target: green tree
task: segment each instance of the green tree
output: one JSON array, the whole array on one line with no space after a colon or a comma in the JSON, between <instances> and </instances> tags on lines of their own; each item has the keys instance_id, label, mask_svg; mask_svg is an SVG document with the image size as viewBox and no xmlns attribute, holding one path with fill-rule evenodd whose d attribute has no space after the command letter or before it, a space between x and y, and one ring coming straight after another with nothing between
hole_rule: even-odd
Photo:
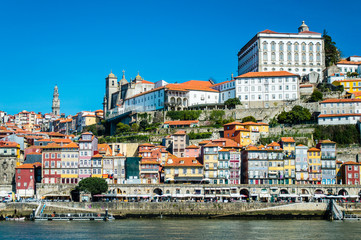
<instances>
[{"instance_id":1,"label":"green tree","mask_svg":"<svg viewBox=\"0 0 361 240\"><path fill-rule=\"evenodd\" d=\"M252 116L248 116L246 117L245 117L242 119L242 123L247 122L257 122L256 118Z\"/></svg>"},{"instance_id":2,"label":"green tree","mask_svg":"<svg viewBox=\"0 0 361 240\"><path fill-rule=\"evenodd\" d=\"M315 89L312 94L310 98L310 102L318 102L323 100L323 96L322 92L319 91Z\"/></svg>"},{"instance_id":3,"label":"green tree","mask_svg":"<svg viewBox=\"0 0 361 240\"><path fill-rule=\"evenodd\" d=\"M240 98L231 98L227 100L223 103L229 108L235 108L236 105L241 105L241 103L239 99Z\"/></svg>"},{"instance_id":4,"label":"green tree","mask_svg":"<svg viewBox=\"0 0 361 240\"><path fill-rule=\"evenodd\" d=\"M149 126L148 121L146 120L142 120L139 125L139 129L142 131L145 131Z\"/></svg>"},{"instance_id":5,"label":"green tree","mask_svg":"<svg viewBox=\"0 0 361 240\"><path fill-rule=\"evenodd\" d=\"M83 191L89 193L93 196L94 195L103 193L108 191L108 185L105 179L101 178L92 177L88 177L88 178L83 179L79 182L78 187L80 191Z\"/></svg>"},{"instance_id":6,"label":"green tree","mask_svg":"<svg viewBox=\"0 0 361 240\"><path fill-rule=\"evenodd\" d=\"M134 132L138 132L139 130L139 124L135 123L134 122L131 126L131 131Z\"/></svg>"},{"instance_id":7,"label":"green tree","mask_svg":"<svg viewBox=\"0 0 361 240\"><path fill-rule=\"evenodd\" d=\"M120 134L125 133L130 131L130 126L126 124L119 122L116 126L116 134Z\"/></svg>"},{"instance_id":8,"label":"green tree","mask_svg":"<svg viewBox=\"0 0 361 240\"><path fill-rule=\"evenodd\" d=\"M326 30L324 30L323 35L324 40L325 58L326 67L328 67L332 65L337 63L340 60L341 56L341 51L336 47L336 43L333 41L332 40L331 36L328 35Z\"/></svg>"},{"instance_id":9,"label":"green tree","mask_svg":"<svg viewBox=\"0 0 361 240\"><path fill-rule=\"evenodd\" d=\"M285 111L281 112L277 117L278 122L284 124L297 124L306 122L311 120L311 116L312 116L310 112L307 108L303 108L302 106L296 105L298 106L294 106L291 111L287 112Z\"/></svg>"},{"instance_id":10,"label":"green tree","mask_svg":"<svg viewBox=\"0 0 361 240\"><path fill-rule=\"evenodd\" d=\"M359 74L356 72L347 72L346 76L347 74L347 77L351 78L352 77L358 77Z\"/></svg>"}]
</instances>

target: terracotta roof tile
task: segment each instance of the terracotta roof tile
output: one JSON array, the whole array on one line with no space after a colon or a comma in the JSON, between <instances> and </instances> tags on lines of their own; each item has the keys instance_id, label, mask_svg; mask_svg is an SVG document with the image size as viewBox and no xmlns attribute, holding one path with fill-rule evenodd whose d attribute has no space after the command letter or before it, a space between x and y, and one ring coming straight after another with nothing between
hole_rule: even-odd
<instances>
[{"instance_id":1,"label":"terracotta roof tile","mask_svg":"<svg viewBox=\"0 0 361 240\"><path fill-rule=\"evenodd\" d=\"M235 78L239 79L240 78L247 78L264 77L271 77L294 76L300 76L286 71L274 71L272 72L249 72L239 76L235 77Z\"/></svg>"}]
</instances>

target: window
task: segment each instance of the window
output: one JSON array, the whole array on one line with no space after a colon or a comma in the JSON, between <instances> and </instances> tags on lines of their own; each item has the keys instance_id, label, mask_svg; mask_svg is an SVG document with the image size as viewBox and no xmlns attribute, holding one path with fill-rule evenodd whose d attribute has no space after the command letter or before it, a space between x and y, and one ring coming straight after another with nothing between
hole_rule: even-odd
<instances>
[{"instance_id":1,"label":"window","mask_svg":"<svg viewBox=\"0 0 361 240\"><path fill-rule=\"evenodd\" d=\"M283 42L280 42L279 45L279 51L283 51L284 49L283 44L284 46Z\"/></svg>"},{"instance_id":2,"label":"window","mask_svg":"<svg viewBox=\"0 0 361 240\"><path fill-rule=\"evenodd\" d=\"M279 54L280 61L283 61L284 60L284 56L282 52Z\"/></svg>"},{"instance_id":3,"label":"window","mask_svg":"<svg viewBox=\"0 0 361 240\"><path fill-rule=\"evenodd\" d=\"M292 56L290 52L289 52L287 56L288 61L292 61Z\"/></svg>"}]
</instances>

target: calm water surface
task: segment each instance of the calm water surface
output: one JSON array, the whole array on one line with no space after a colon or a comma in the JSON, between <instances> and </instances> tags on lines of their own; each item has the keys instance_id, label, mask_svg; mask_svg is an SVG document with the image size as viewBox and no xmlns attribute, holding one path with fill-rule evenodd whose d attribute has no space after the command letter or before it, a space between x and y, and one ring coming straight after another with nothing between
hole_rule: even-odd
<instances>
[{"instance_id":1,"label":"calm water surface","mask_svg":"<svg viewBox=\"0 0 361 240\"><path fill-rule=\"evenodd\" d=\"M180 219L149 219L145 220L131 219L125 220L118 220L110 222L78 222L74 221L70 222L50 222L46 221L42 222L8 222L4 221L0 222L0 239L79 239L185 239L318 239L361 239L361 222L338 222L297 220L236 220Z\"/></svg>"}]
</instances>

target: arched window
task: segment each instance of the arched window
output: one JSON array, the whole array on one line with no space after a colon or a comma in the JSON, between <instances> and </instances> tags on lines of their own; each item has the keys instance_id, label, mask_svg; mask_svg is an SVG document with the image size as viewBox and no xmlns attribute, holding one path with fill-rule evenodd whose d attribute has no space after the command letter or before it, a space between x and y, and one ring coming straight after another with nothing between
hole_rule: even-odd
<instances>
[{"instance_id":1,"label":"arched window","mask_svg":"<svg viewBox=\"0 0 361 240\"><path fill-rule=\"evenodd\" d=\"M268 56L266 51L265 53L264 51L263 56L264 61L267 61L268 60Z\"/></svg>"},{"instance_id":2,"label":"arched window","mask_svg":"<svg viewBox=\"0 0 361 240\"><path fill-rule=\"evenodd\" d=\"M275 42L271 42L271 51L275 51Z\"/></svg>"},{"instance_id":3,"label":"arched window","mask_svg":"<svg viewBox=\"0 0 361 240\"><path fill-rule=\"evenodd\" d=\"M267 51L267 42L263 42L263 50L266 51Z\"/></svg>"},{"instance_id":4,"label":"arched window","mask_svg":"<svg viewBox=\"0 0 361 240\"><path fill-rule=\"evenodd\" d=\"M287 51L291 51L291 46L292 46L290 42L288 42L287 45Z\"/></svg>"},{"instance_id":5,"label":"arched window","mask_svg":"<svg viewBox=\"0 0 361 240\"><path fill-rule=\"evenodd\" d=\"M302 51L306 51L306 45L303 41L302 46Z\"/></svg>"},{"instance_id":6,"label":"arched window","mask_svg":"<svg viewBox=\"0 0 361 240\"><path fill-rule=\"evenodd\" d=\"M274 61L275 61L275 59L276 57L274 52L272 52L271 56L271 60Z\"/></svg>"},{"instance_id":7,"label":"arched window","mask_svg":"<svg viewBox=\"0 0 361 240\"><path fill-rule=\"evenodd\" d=\"M305 62L306 62L306 54L304 52L302 55L302 61Z\"/></svg>"},{"instance_id":8,"label":"arched window","mask_svg":"<svg viewBox=\"0 0 361 240\"><path fill-rule=\"evenodd\" d=\"M299 51L299 44L296 42L294 45L294 49L295 51Z\"/></svg>"},{"instance_id":9,"label":"arched window","mask_svg":"<svg viewBox=\"0 0 361 240\"><path fill-rule=\"evenodd\" d=\"M281 52L279 55L280 61L283 61L284 59L284 54Z\"/></svg>"},{"instance_id":10,"label":"arched window","mask_svg":"<svg viewBox=\"0 0 361 240\"><path fill-rule=\"evenodd\" d=\"M288 52L287 56L287 60L290 61L292 61L292 56L290 52Z\"/></svg>"},{"instance_id":11,"label":"arched window","mask_svg":"<svg viewBox=\"0 0 361 240\"><path fill-rule=\"evenodd\" d=\"M297 62L299 61L299 54L297 53L295 53L294 57L294 61Z\"/></svg>"},{"instance_id":12,"label":"arched window","mask_svg":"<svg viewBox=\"0 0 361 240\"><path fill-rule=\"evenodd\" d=\"M321 61L320 54L318 53L316 57L316 61L319 62Z\"/></svg>"},{"instance_id":13,"label":"arched window","mask_svg":"<svg viewBox=\"0 0 361 240\"><path fill-rule=\"evenodd\" d=\"M309 61L312 62L313 62L313 54L310 54L309 57Z\"/></svg>"},{"instance_id":14,"label":"arched window","mask_svg":"<svg viewBox=\"0 0 361 240\"><path fill-rule=\"evenodd\" d=\"M284 50L284 46L283 42L280 42L279 45L279 51L283 51Z\"/></svg>"},{"instance_id":15,"label":"arched window","mask_svg":"<svg viewBox=\"0 0 361 240\"><path fill-rule=\"evenodd\" d=\"M309 51L312 52L313 50L313 43L310 43L309 46Z\"/></svg>"}]
</instances>

